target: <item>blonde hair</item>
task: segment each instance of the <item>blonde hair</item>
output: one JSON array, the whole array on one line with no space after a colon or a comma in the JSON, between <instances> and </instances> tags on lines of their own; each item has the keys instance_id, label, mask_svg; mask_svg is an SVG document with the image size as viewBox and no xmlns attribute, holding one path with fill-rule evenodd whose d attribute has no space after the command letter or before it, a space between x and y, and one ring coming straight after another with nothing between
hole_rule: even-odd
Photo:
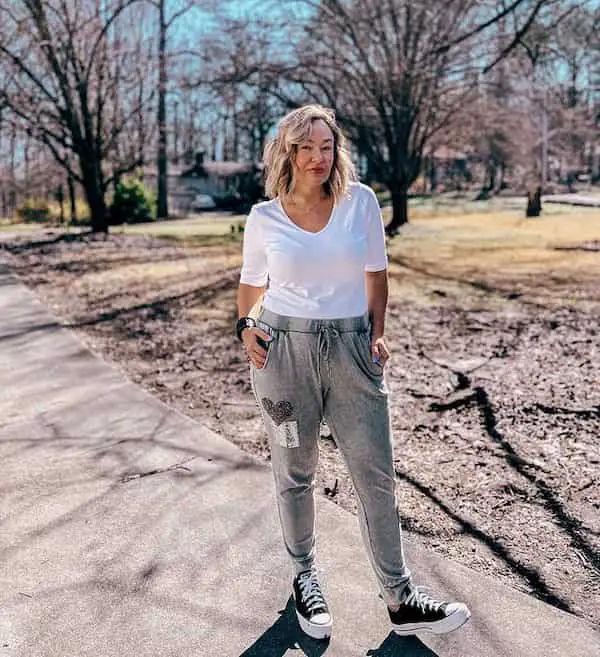
<instances>
[{"instance_id":1,"label":"blonde hair","mask_svg":"<svg viewBox=\"0 0 600 657\"><path fill-rule=\"evenodd\" d=\"M356 178L355 169L348 152L346 139L335 119L334 111L319 105L304 105L290 112L280 120L277 133L264 147L263 164L266 171L265 190L268 198L284 197L293 193L295 184L293 163L300 144L310 138L313 123L318 120L324 121L333 133L334 141L334 153L332 169L329 178L323 186L327 196L333 196L336 201L343 196L348 194L349 183Z\"/></svg>"}]
</instances>

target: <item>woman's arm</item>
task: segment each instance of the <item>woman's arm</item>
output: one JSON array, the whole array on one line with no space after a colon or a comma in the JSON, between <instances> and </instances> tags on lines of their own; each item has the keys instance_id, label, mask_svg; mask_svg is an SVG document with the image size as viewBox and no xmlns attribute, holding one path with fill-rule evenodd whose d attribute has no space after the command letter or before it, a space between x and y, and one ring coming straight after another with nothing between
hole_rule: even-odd
<instances>
[{"instance_id":1,"label":"woman's arm","mask_svg":"<svg viewBox=\"0 0 600 657\"><path fill-rule=\"evenodd\" d=\"M390 356L390 355L384 340L385 320L385 316L388 298L388 280L387 269L375 272L366 272L366 288L369 318L371 325L371 352L374 362L379 362L383 367Z\"/></svg>"},{"instance_id":2,"label":"woman's arm","mask_svg":"<svg viewBox=\"0 0 600 657\"><path fill-rule=\"evenodd\" d=\"M253 328L244 328L241 334L243 345L248 357L259 370L263 368L266 357L266 350L258 341L259 337L264 343L271 341L271 336L260 328L255 327ZM267 287L262 285L261 287L240 283L237 296L238 314L239 318L248 316L255 305L261 297Z\"/></svg>"},{"instance_id":3,"label":"woman's arm","mask_svg":"<svg viewBox=\"0 0 600 657\"><path fill-rule=\"evenodd\" d=\"M372 331L371 338L373 342L377 339L383 337L385 325L385 316L388 299L388 278L387 269L382 271L372 272L366 272L366 290L369 318L371 323Z\"/></svg>"},{"instance_id":4,"label":"woman's arm","mask_svg":"<svg viewBox=\"0 0 600 657\"><path fill-rule=\"evenodd\" d=\"M237 296L238 318L244 317L248 316L253 307L265 292L266 286L259 287L241 283L239 285Z\"/></svg>"}]
</instances>

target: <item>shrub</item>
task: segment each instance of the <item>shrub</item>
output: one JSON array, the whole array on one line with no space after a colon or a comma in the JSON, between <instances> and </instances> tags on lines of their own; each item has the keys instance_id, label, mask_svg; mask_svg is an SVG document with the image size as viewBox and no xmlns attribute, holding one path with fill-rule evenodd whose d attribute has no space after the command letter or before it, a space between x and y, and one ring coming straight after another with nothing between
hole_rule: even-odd
<instances>
[{"instance_id":1,"label":"shrub","mask_svg":"<svg viewBox=\"0 0 600 657\"><path fill-rule=\"evenodd\" d=\"M151 221L153 218L154 202L151 194L140 180L132 178L121 181L117 184L110 209L110 219L112 225L118 225L124 223L141 223Z\"/></svg>"},{"instance_id":2,"label":"shrub","mask_svg":"<svg viewBox=\"0 0 600 657\"><path fill-rule=\"evenodd\" d=\"M74 225L88 225L90 216L89 207L84 199L76 198L75 202L76 206L75 210L77 219L75 221L71 215L71 208L69 199L65 199L63 205L65 222ZM60 204L56 201L49 201L48 206L51 218L59 223L61 214L60 211Z\"/></svg>"},{"instance_id":3,"label":"shrub","mask_svg":"<svg viewBox=\"0 0 600 657\"><path fill-rule=\"evenodd\" d=\"M18 216L23 222L42 223L47 223L54 219L51 212L48 202L42 199L28 199L15 209Z\"/></svg>"}]
</instances>

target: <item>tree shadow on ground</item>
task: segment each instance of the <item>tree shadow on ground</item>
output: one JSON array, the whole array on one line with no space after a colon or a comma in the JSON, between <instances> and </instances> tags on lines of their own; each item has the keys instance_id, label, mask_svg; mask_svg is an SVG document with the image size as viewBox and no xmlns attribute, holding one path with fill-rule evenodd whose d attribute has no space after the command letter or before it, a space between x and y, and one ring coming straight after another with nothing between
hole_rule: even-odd
<instances>
[{"instance_id":1,"label":"tree shadow on ground","mask_svg":"<svg viewBox=\"0 0 600 657\"><path fill-rule=\"evenodd\" d=\"M158 253L156 258L148 258L147 255L141 256L136 256L132 255L118 258L105 258L90 261L84 257L75 258L66 261L62 261L52 264L41 263L43 269L48 268L57 272L73 275L79 275L97 273L125 266L136 265L146 265L167 260L173 262L189 259L189 255L185 253L177 254L170 253L166 259L162 254Z\"/></svg>"},{"instance_id":2,"label":"tree shadow on ground","mask_svg":"<svg viewBox=\"0 0 600 657\"><path fill-rule=\"evenodd\" d=\"M93 235L99 235L89 230L78 232L60 233L59 235L42 239L28 241L20 243L4 244L0 246L11 253L16 254L55 245L61 242L67 243L80 241L81 242L87 241ZM103 233L102 240L107 238Z\"/></svg>"},{"instance_id":3,"label":"tree shadow on ground","mask_svg":"<svg viewBox=\"0 0 600 657\"><path fill-rule=\"evenodd\" d=\"M0 342L3 342L40 332L49 333L54 333L63 328L61 325L55 322L47 322L49 323L33 324L25 327L21 330L10 333L0 334Z\"/></svg>"},{"instance_id":4,"label":"tree shadow on ground","mask_svg":"<svg viewBox=\"0 0 600 657\"><path fill-rule=\"evenodd\" d=\"M555 517L556 522L569 537L573 547L581 552L596 571L600 571L600 555L589 542L581 529L581 522L568 513L552 488L539 475L534 466L516 452L510 443L498 430L496 417L487 392L483 386L476 386L471 388L465 396L445 404L435 403L430 405L429 410L437 412L473 406L478 410L483 427L488 436L503 449L503 456L509 465L522 477L535 487L543 501L543 507ZM432 489L401 469L396 468L397 477L409 483L432 501L450 518L460 525L462 531L483 543L497 556L503 560L510 568L527 582L537 597L565 611L575 614L569 602L550 589L538 570L521 563L511 556L508 549L460 514L450 508ZM597 409L584 409L576 412L585 416L597 416ZM568 410L553 407L543 407L542 411L560 413Z\"/></svg>"},{"instance_id":5,"label":"tree shadow on ground","mask_svg":"<svg viewBox=\"0 0 600 657\"><path fill-rule=\"evenodd\" d=\"M153 301L136 304L130 306L114 308L109 311L102 312L95 317L69 324L69 328L81 328L93 326L132 316L144 311L149 311L149 319L170 319L173 307L184 307L188 305L203 305L224 293L235 289L239 280L239 267L230 267L216 273L219 277L203 286L179 294L167 296Z\"/></svg>"},{"instance_id":6,"label":"tree shadow on ground","mask_svg":"<svg viewBox=\"0 0 600 657\"><path fill-rule=\"evenodd\" d=\"M397 255L390 257L390 263L398 265L408 270L422 275L426 277L444 281L457 283L469 286L476 290L501 296L507 299L521 299L522 293L513 289L507 289L492 285L483 280L477 279L472 279L446 274L439 272L430 270L422 266L416 264L401 256ZM391 277L399 277L396 275L390 274ZM538 304L532 304L537 306Z\"/></svg>"},{"instance_id":7,"label":"tree shadow on ground","mask_svg":"<svg viewBox=\"0 0 600 657\"><path fill-rule=\"evenodd\" d=\"M389 262L430 279L449 282L467 286L474 290L501 297L507 300L517 300L523 305L542 310L551 310L552 306L542 302L526 298L527 292L532 292L537 296L548 290L543 288L539 276L533 276L531 281L525 280L521 282L529 286L529 290L525 289L512 289L494 285L482 279L465 277L457 275L452 275L429 269L413 262L401 255L390 256ZM597 302L600 298L597 294L577 297L579 301L588 301ZM562 302L568 305L572 303L572 299L568 296L564 298L550 295L553 302ZM390 272L390 278L399 279L401 274ZM592 289L596 292L596 285ZM565 283L570 281L564 279Z\"/></svg>"},{"instance_id":8,"label":"tree shadow on ground","mask_svg":"<svg viewBox=\"0 0 600 657\"><path fill-rule=\"evenodd\" d=\"M428 486L412 476L396 467L396 474L398 478L408 483L427 497L450 518L460 526L462 532L471 536L487 546L490 550L510 567L512 571L528 582L536 595L547 602L570 613L575 613L571 608L569 602L554 594L543 580L538 571L521 563L514 558L506 547L486 533L475 526L471 521L452 509Z\"/></svg>"},{"instance_id":9,"label":"tree shadow on ground","mask_svg":"<svg viewBox=\"0 0 600 657\"><path fill-rule=\"evenodd\" d=\"M600 418L600 404L588 409L571 409L562 407L558 407L544 404L537 402L533 408L535 409L551 415L573 415L578 416L584 419L589 419ZM523 410L527 410L531 407L527 407Z\"/></svg>"},{"instance_id":10,"label":"tree shadow on ground","mask_svg":"<svg viewBox=\"0 0 600 657\"><path fill-rule=\"evenodd\" d=\"M581 522L568 513L552 488L536 474L532 474L529 470L528 464L517 454L512 446L500 432L497 427L497 420L486 390L481 386L477 386L474 390L476 401L484 427L489 437L502 447L506 455L506 459L519 475L528 480L538 491L544 501L544 507L551 511L560 526L570 538L572 546L582 552L596 570L600 572L600 555L587 540L581 529Z\"/></svg>"},{"instance_id":11,"label":"tree shadow on ground","mask_svg":"<svg viewBox=\"0 0 600 657\"><path fill-rule=\"evenodd\" d=\"M191 259L187 251L171 241L166 242L157 240L145 245L143 255L125 248L127 245L114 240L114 236L99 238L93 233L87 233L62 235L51 239L34 241L23 243L7 243L0 246L13 255L18 256L26 252L30 254L34 253L39 259L35 261L29 257L25 263L18 261L11 266L15 271L26 273L29 280L38 272L43 276L45 272L52 271L61 274L75 276L98 273L131 265L149 265L166 261L173 262ZM108 257L90 258L88 244L99 240L113 242L114 249L108 249ZM79 246L71 250L51 249L63 243Z\"/></svg>"}]
</instances>

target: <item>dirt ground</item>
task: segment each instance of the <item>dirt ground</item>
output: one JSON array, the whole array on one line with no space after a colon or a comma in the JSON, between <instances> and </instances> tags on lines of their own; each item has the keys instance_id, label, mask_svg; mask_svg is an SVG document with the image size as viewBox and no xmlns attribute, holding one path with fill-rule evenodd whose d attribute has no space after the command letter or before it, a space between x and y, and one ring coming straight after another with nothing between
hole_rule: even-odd
<instances>
[{"instance_id":1,"label":"dirt ground","mask_svg":"<svg viewBox=\"0 0 600 657\"><path fill-rule=\"evenodd\" d=\"M407 537L440 554L598 624L600 620L600 339L599 332L600 282L584 268L567 277L480 279L451 276L413 265L402 257L392 257L392 279L407 279L427 292L419 296L392 294L386 333L394 357L386 369L392 402L399 504ZM32 287L44 303L91 347L150 392L260 458L269 458L258 410L249 389L247 363L232 332L240 259L240 243L185 246L172 240L136 235L112 235L107 238L48 234L12 236L3 246L8 261L24 282ZM323 435L317 489L354 514L355 500L350 482L333 441ZM589 256L598 259L600 254L588 244Z\"/></svg>"}]
</instances>

